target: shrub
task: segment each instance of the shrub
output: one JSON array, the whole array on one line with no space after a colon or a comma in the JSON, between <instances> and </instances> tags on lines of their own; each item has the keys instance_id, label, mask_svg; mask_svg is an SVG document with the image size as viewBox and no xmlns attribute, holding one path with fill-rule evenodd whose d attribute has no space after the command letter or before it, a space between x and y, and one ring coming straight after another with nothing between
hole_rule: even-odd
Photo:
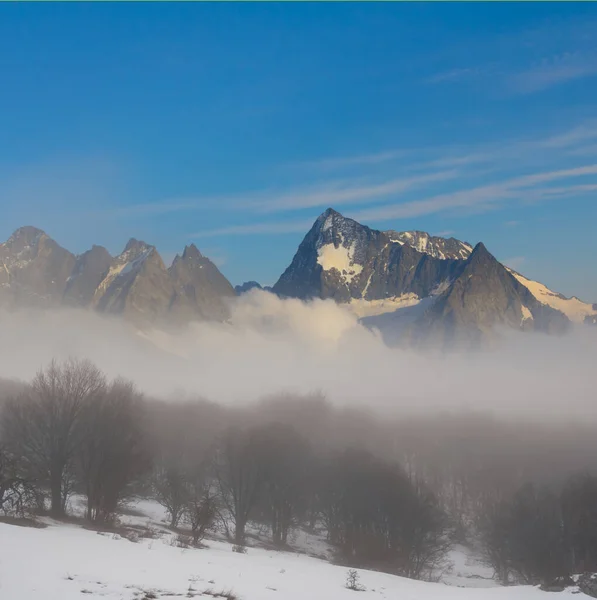
<instances>
[{"instance_id":1,"label":"shrub","mask_svg":"<svg viewBox=\"0 0 597 600\"><path fill-rule=\"evenodd\" d=\"M364 591L364 588L359 584L360 577L358 573L355 569L350 569L347 574L345 588L355 591Z\"/></svg>"}]
</instances>

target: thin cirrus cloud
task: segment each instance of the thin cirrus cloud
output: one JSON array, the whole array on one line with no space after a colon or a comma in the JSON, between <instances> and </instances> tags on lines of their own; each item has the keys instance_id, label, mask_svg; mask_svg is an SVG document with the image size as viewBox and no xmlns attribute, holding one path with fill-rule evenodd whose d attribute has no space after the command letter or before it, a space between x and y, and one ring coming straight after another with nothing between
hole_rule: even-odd
<instances>
[{"instance_id":1,"label":"thin cirrus cloud","mask_svg":"<svg viewBox=\"0 0 597 600\"><path fill-rule=\"evenodd\" d=\"M170 200L154 203L139 204L112 209L109 215L113 217L156 216L178 212L192 211L204 208L234 208L261 214L336 205L359 204L372 202L391 195L426 186L438 182L455 179L460 175L456 169L432 172L409 177L396 178L376 183L364 183L362 179L349 179L329 181L323 184L307 187L301 187L282 192L270 191L245 195L213 197L203 197L178 200Z\"/></svg>"},{"instance_id":2,"label":"thin cirrus cloud","mask_svg":"<svg viewBox=\"0 0 597 600\"><path fill-rule=\"evenodd\" d=\"M268 198L254 199L242 202L242 207L251 209L257 212L272 212L310 208L332 205L342 205L368 202L419 187L438 182L454 179L459 175L458 170L449 170L423 174L423 175L405 178L399 178L379 183L362 185L351 180L310 190L300 190L280 195L274 195Z\"/></svg>"},{"instance_id":3,"label":"thin cirrus cloud","mask_svg":"<svg viewBox=\"0 0 597 600\"><path fill-rule=\"evenodd\" d=\"M413 172L437 169L464 168L485 163L496 163L496 161L513 160L518 162L521 157L528 157L530 152L538 150L549 151L567 150L567 154L582 156L597 153L597 146L593 143L597 136L597 120L589 119L583 123L564 132L537 139L526 140L522 139L495 144L481 144L474 148L443 148L444 155L434 158L429 156L430 152L437 152L437 148L422 148L344 157L329 157L299 164L303 166L325 165L329 170L336 169L340 170L347 166L364 166L378 164L396 157L410 157L410 162L401 161L401 168L408 172Z\"/></svg>"},{"instance_id":4,"label":"thin cirrus cloud","mask_svg":"<svg viewBox=\"0 0 597 600\"><path fill-rule=\"evenodd\" d=\"M530 203L588 193L595 190L594 181L562 181L597 174L596 165L530 173L516 177L507 174L510 168L531 170L538 161L544 164L553 158L552 164L558 164L562 156L593 142L597 137L597 120L589 120L568 130L536 139L522 139L501 143L447 149L421 148L415 162L402 166L403 177L372 181L364 176L332 180L286 189L207 197L190 197L116 208L111 216L155 216L171 213L206 209L221 210L234 209L247 215L264 215L329 207L353 207L357 210L350 215L365 221L377 221L420 216L458 210L464 214L488 210L506 202ZM232 235L262 235L300 232L309 227L313 220L298 219L237 224L196 232L195 237L210 237ZM470 187L471 177L483 176L485 180L491 172L493 179L483 185ZM396 202L401 194L418 192L421 198L408 201ZM435 194L434 186L449 181L453 190ZM558 188L550 184L556 180L560 181ZM377 204L367 210L365 204ZM480 172L486 165L490 171Z\"/></svg>"},{"instance_id":5,"label":"thin cirrus cloud","mask_svg":"<svg viewBox=\"0 0 597 600\"><path fill-rule=\"evenodd\" d=\"M305 161L295 164L296 167L304 167L325 170L339 169L347 167L374 165L385 163L406 157L408 154L408 150L394 150L351 156L324 158L312 161Z\"/></svg>"},{"instance_id":6,"label":"thin cirrus cloud","mask_svg":"<svg viewBox=\"0 0 597 600\"><path fill-rule=\"evenodd\" d=\"M568 151L572 152L586 148L581 144L595 140L597 137L597 120L592 119L585 122L581 125L573 128L563 133L547 137L538 143L540 147L548 149L573 148Z\"/></svg>"},{"instance_id":7,"label":"thin cirrus cloud","mask_svg":"<svg viewBox=\"0 0 597 600\"><path fill-rule=\"evenodd\" d=\"M423 83L432 84L469 83L479 79L483 75L492 74L491 82L493 86L496 82L509 93L525 95L543 91L561 84L591 76L597 75L597 55L565 54L565 55L548 58L522 69L509 69L504 66L500 70L494 66L483 68L458 68L435 74L425 79Z\"/></svg>"},{"instance_id":8,"label":"thin cirrus cloud","mask_svg":"<svg viewBox=\"0 0 597 600\"><path fill-rule=\"evenodd\" d=\"M569 53L544 60L534 66L510 76L508 80L508 85L513 92L524 94L528 94L541 91L557 85L597 74L597 56L593 54Z\"/></svg>"},{"instance_id":9,"label":"thin cirrus cloud","mask_svg":"<svg viewBox=\"0 0 597 600\"><path fill-rule=\"evenodd\" d=\"M532 202L547 198L566 197L595 191L597 184L578 184L554 188L538 188L533 186L559 180L597 174L597 164L577 168L538 173L514 178L501 182L434 196L418 200L360 211L353 216L358 220L371 221L381 221L393 219L417 217L459 209L489 210L497 202L515 199L524 202Z\"/></svg>"},{"instance_id":10,"label":"thin cirrus cloud","mask_svg":"<svg viewBox=\"0 0 597 600\"><path fill-rule=\"evenodd\" d=\"M584 167L532 174L511 179L507 181L434 196L414 201L384 206L352 213L351 217L359 221L375 221L379 222L397 219L423 216L461 209L479 211L490 210L500 201L514 200L522 203L550 199L565 198L586 193L597 191L597 184L576 184L567 186L539 188L531 186L559 180L597 174L597 164ZM256 223L195 232L191 237L210 237L231 235L280 234L304 232L312 226L312 220L301 219L276 222Z\"/></svg>"},{"instance_id":11,"label":"thin cirrus cloud","mask_svg":"<svg viewBox=\"0 0 597 600\"><path fill-rule=\"evenodd\" d=\"M220 228L200 231L189 234L189 238L202 238L222 236L247 235L272 234L303 233L311 227L313 223L311 219L303 220L291 220L279 222L261 223L255 223L243 225L231 226Z\"/></svg>"}]
</instances>

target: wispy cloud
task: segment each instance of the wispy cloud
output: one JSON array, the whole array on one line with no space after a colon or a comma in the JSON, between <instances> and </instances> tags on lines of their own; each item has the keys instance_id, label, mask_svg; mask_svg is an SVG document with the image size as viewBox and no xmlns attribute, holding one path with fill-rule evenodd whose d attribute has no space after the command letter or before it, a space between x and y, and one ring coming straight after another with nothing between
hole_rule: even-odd
<instances>
[{"instance_id":1,"label":"wispy cloud","mask_svg":"<svg viewBox=\"0 0 597 600\"><path fill-rule=\"evenodd\" d=\"M306 220L296 220L277 222L255 223L239 225L200 231L188 235L192 238L204 238L222 236L269 234L303 233L311 227L313 223L312 219Z\"/></svg>"},{"instance_id":2,"label":"wispy cloud","mask_svg":"<svg viewBox=\"0 0 597 600\"><path fill-rule=\"evenodd\" d=\"M420 175L392 179L379 182L366 182L361 178L346 179L329 181L318 185L300 187L289 190L267 190L262 192L231 196L190 198L182 200L177 199L120 207L109 211L111 217L155 216L178 212L193 211L204 208L235 208L250 212L261 213L269 213L310 208L368 203L393 195L435 183L457 178L459 174L456 169L425 173Z\"/></svg>"},{"instance_id":3,"label":"wispy cloud","mask_svg":"<svg viewBox=\"0 0 597 600\"><path fill-rule=\"evenodd\" d=\"M409 165L409 169L414 170L438 168L463 167L487 162L495 157L491 153L482 151L469 154L461 155L451 154L449 150L447 155L439 158Z\"/></svg>"},{"instance_id":4,"label":"wispy cloud","mask_svg":"<svg viewBox=\"0 0 597 600\"><path fill-rule=\"evenodd\" d=\"M170 213L190 211L213 204L214 200L206 197L204 198L191 199L183 200L179 199L163 200L159 202L136 204L109 209L106 213L115 218L140 216L147 217L164 215Z\"/></svg>"},{"instance_id":5,"label":"wispy cloud","mask_svg":"<svg viewBox=\"0 0 597 600\"><path fill-rule=\"evenodd\" d=\"M374 165L389 162L407 156L408 150L390 150L380 152L355 156L333 157L310 161L305 161L294 166L306 167L327 170L342 168L347 167Z\"/></svg>"},{"instance_id":6,"label":"wispy cloud","mask_svg":"<svg viewBox=\"0 0 597 600\"><path fill-rule=\"evenodd\" d=\"M574 184L567 186L538 188L534 186L538 183L544 184L560 180L597 174L597 164L577 168L538 173L514 178L501 182L434 196L414 201L382 206L350 213L351 217L362 222L376 222L417 217L457 210L463 210L480 212L494 208L496 204L502 201L531 202L547 199L565 198L597 191L597 183L585 184ZM197 232L190 237L208 237L237 235L277 234L305 232L312 226L312 220L291 220L293 221L254 223ZM506 225L513 226L518 222L510 221ZM448 235L453 232L444 232L438 235Z\"/></svg>"},{"instance_id":7,"label":"wispy cloud","mask_svg":"<svg viewBox=\"0 0 597 600\"><path fill-rule=\"evenodd\" d=\"M422 174L424 175L389 180L378 183L363 184L359 181L350 180L311 189L299 190L284 194L274 194L267 198L257 199L251 199L243 202L243 207L252 209L258 212L272 212L284 210L292 210L333 205L337 206L350 204L371 202L392 195L433 183L455 179L459 173L455 170L450 170Z\"/></svg>"},{"instance_id":8,"label":"wispy cloud","mask_svg":"<svg viewBox=\"0 0 597 600\"><path fill-rule=\"evenodd\" d=\"M340 168L353 164L362 166L378 164L391 157L408 157L409 161L401 161L400 168L406 172L428 171L458 168L465 168L485 164L493 164L510 160L518 160L522 157L528 159L531 152L537 150L557 152L565 150L570 155L586 156L597 152L597 146L589 143L597 139L597 119L590 119L579 125L560 133L532 139L517 139L495 143L481 143L473 147L435 147L412 148L394 152L386 152L349 158L340 157L317 160L302 165L317 165L326 164L331 171L334 167Z\"/></svg>"},{"instance_id":9,"label":"wispy cloud","mask_svg":"<svg viewBox=\"0 0 597 600\"><path fill-rule=\"evenodd\" d=\"M597 154L597 144L590 144L584 145L579 147L570 149L567 153L572 156L592 156Z\"/></svg>"},{"instance_id":10,"label":"wispy cloud","mask_svg":"<svg viewBox=\"0 0 597 600\"><path fill-rule=\"evenodd\" d=\"M597 138L597 120L592 119L585 122L581 125L562 133L544 138L536 143L537 146L550 149L569 148Z\"/></svg>"},{"instance_id":11,"label":"wispy cloud","mask_svg":"<svg viewBox=\"0 0 597 600\"><path fill-rule=\"evenodd\" d=\"M303 232L310 227L313 217L312 212L308 219L278 221L250 222L250 215L269 215L305 211L333 206L341 210L357 209L350 215L364 221L379 221L458 211L462 214L489 210L506 202L534 203L547 199L558 199L594 192L597 184L591 177L597 175L597 165L592 164L563 169L532 171L537 164L561 164L563 155L571 162L570 152L597 138L597 120L589 120L582 124L561 132L533 139L522 139L457 148L422 148L410 164L401 164L402 176L383 179L362 176L342 179L330 179L311 184L279 189L267 189L231 195L189 197L117 208L110 213L113 218L153 217L177 212L228 211L244 216L239 224L195 232L195 237L272 234ZM367 204L375 204L375 208L366 209ZM512 176L522 170L526 174ZM475 180L483 185L474 185ZM450 186L446 191L444 183Z\"/></svg>"},{"instance_id":12,"label":"wispy cloud","mask_svg":"<svg viewBox=\"0 0 597 600\"><path fill-rule=\"evenodd\" d=\"M540 63L525 70L514 74L509 77L508 85L515 93L528 94L544 90L563 83L597 74L597 56L593 54L569 53L544 60Z\"/></svg>"},{"instance_id":13,"label":"wispy cloud","mask_svg":"<svg viewBox=\"0 0 597 600\"><path fill-rule=\"evenodd\" d=\"M573 185L568 187L550 188L536 188L531 186L541 183L548 183L557 180L597 174L597 164L577 168L532 174L514 178L501 182L434 196L418 200L360 211L352 216L358 220L369 221L382 221L394 219L416 217L466 208L489 209L492 204L501 201L515 199L519 201L536 201L542 198L555 197L564 197L593 191L597 184Z\"/></svg>"},{"instance_id":14,"label":"wispy cloud","mask_svg":"<svg viewBox=\"0 0 597 600\"><path fill-rule=\"evenodd\" d=\"M544 60L539 64L509 77L509 85L513 91L523 94L532 94L563 83L597 74L597 56L573 53L559 56Z\"/></svg>"}]
</instances>

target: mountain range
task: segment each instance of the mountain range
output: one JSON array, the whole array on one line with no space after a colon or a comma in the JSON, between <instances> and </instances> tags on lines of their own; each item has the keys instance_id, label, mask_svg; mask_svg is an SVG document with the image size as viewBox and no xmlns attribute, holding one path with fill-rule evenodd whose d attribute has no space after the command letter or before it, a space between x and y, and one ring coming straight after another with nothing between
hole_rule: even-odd
<instances>
[{"instance_id":1,"label":"mountain range","mask_svg":"<svg viewBox=\"0 0 597 600\"><path fill-rule=\"evenodd\" d=\"M594 318L597 306L584 303L575 298L567 299L509 269L498 261L481 242L475 246L452 238L433 237L423 232L402 232L373 230L341 215L333 209L328 209L317 219L299 247L290 265L272 288L279 295L305 299L313 297L330 298L353 307L367 323L385 330L398 328L402 337L417 345L433 344L450 345L455 343L479 341L498 327L563 334L573 321L590 323Z\"/></svg>"},{"instance_id":2,"label":"mountain range","mask_svg":"<svg viewBox=\"0 0 597 600\"><path fill-rule=\"evenodd\" d=\"M181 255L177 255L171 266L167 268L155 247L133 238L129 241L121 254L113 258L104 247L96 246L78 256L61 247L42 230L29 226L18 229L5 243L0 244L0 305L12 309L25 306L48 308L62 306L94 309L100 312L121 315L141 326L163 323L178 323L195 319L227 319L228 307L225 300L236 295L232 286L212 262L193 245L187 246Z\"/></svg>"},{"instance_id":3,"label":"mountain range","mask_svg":"<svg viewBox=\"0 0 597 600\"><path fill-rule=\"evenodd\" d=\"M452 238L435 237L421 231L400 232L374 230L342 215L331 208L319 216L299 246L290 264L272 288L263 288L258 282L250 281L234 288L213 263L191 243L167 268L155 247L132 238L121 253L114 258L104 247L94 246L83 254L75 255L63 248L41 230L30 226L19 228L0 248L0 306L11 309L25 306L46 307L65 306L92 309L104 313L122 315L140 327L185 323L192 320L226 320L229 315L229 299L256 288L272 292L281 297L332 299L353 311L365 324L378 327L395 338L415 345L440 344L445 346L482 340L498 327L527 331L563 333L575 322L597 325L597 306L558 294L501 264L482 243L474 245Z\"/></svg>"}]
</instances>

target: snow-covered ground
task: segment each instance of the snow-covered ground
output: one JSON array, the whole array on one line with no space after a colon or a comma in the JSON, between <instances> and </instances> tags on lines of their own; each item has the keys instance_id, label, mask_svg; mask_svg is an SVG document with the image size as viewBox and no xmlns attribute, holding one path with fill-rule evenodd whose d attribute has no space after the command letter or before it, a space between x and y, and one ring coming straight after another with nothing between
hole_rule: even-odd
<instances>
[{"instance_id":1,"label":"snow-covered ground","mask_svg":"<svg viewBox=\"0 0 597 600\"><path fill-rule=\"evenodd\" d=\"M176 547L174 534L167 534L162 522L163 512L150 501L135 505L135 514L124 517L122 522L160 530L160 534L152 539L141 537L132 541L118 534L90 531L77 524L58 523L44 518L47 528L40 529L0 523L0 600L79 600L83 597L126 600L224 597L220 593L244 600L330 600L354 598L355 591L345 588L347 569L299 552L281 552L251 546L245 554L234 553L229 542L208 539L202 549ZM366 570L359 570L360 599L439 600L531 600L545 597L545 593L533 587L480 588L491 573L479 565L462 549L455 548L452 558L458 563L444 583L426 583ZM325 553L325 548L301 534L295 540L300 548Z\"/></svg>"},{"instance_id":2,"label":"snow-covered ground","mask_svg":"<svg viewBox=\"0 0 597 600\"><path fill-rule=\"evenodd\" d=\"M447 558L450 566L442 575L440 581L448 585L464 587L486 588L499 586L493 577L493 569L483 564L478 555L474 553L471 549L462 545L455 545L450 552Z\"/></svg>"}]
</instances>

